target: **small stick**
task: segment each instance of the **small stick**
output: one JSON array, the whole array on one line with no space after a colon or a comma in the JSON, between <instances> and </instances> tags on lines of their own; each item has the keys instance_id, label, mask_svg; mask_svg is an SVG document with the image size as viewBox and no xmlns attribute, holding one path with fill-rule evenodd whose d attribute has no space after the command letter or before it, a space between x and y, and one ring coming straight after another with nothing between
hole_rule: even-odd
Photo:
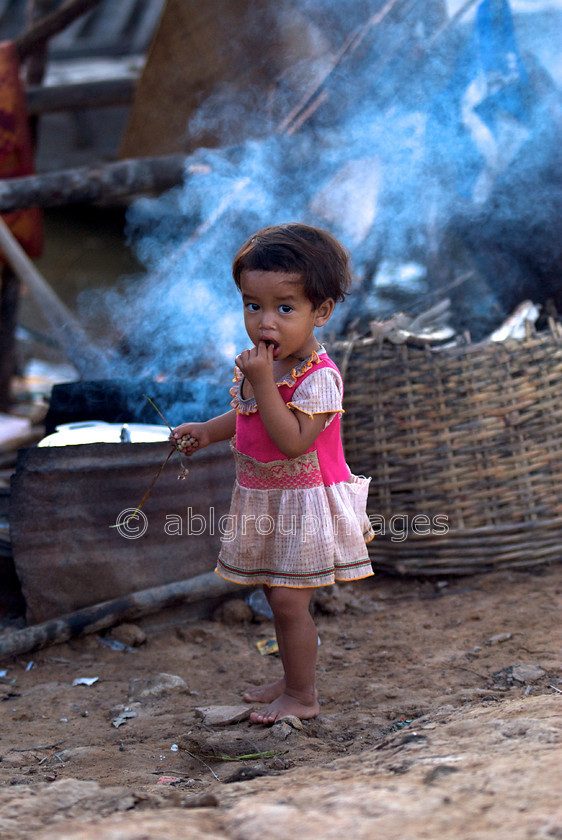
<instances>
[{"instance_id":1,"label":"small stick","mask_svg":"<svg viewBox=\"0 0 562 840\"><path fill-rule=\"evenodd\" d=\"M206 767L212 774L215 778L216 780L220 782L219 778L212 768L204 761L198 756L194 754L187 750L183 750L194 759L198 761Z\"/></svg>"},{"instance_id":2,"label":"small stick","mask_svg":"<svg viewBox=\"0 0 562 840\"><path fill-rule=\"evenodd\" d=\"M172 449L164 461L161 465L158 471L155 475L148 489L145 493L140 503L132 515L133 517L141 509L162 471L173 453L174 450Z\"/></svg>"},{"instance_id":3,"label":"small stick","mask_svg":"<svg viewBox=\"0 0 562 840\"><path fill-rule=\"evenodd\" d=\"M293 134L314 110L313 101L321 95L331 76L340 65L351 55L355 52L372 28L380 24L401 0L389 0L386 4L355 30L348 37L334 59L331 66L327 70L311 92L307 92L301 100L279 124L276 128L276 134Z\"/></svg>"},{"instance_id":4,"label":"small stick","mask_svg":"<svg viewBox=\"0 0 562 840\"><path fill-rule=\"evenodd\" d=\"M53 749L61 745L65 742L65 738L52 744L39 745L35 745L31 747L21 748L13 748L13 752L27 752L35 750Z\"/></svg>"},{"instance_id":5,"label":"small stick","mask_svg":"<svg viewBox=\"0 0 562 840\"><path fill-rule=\"evenodd\" d=\"M182 461L181 454L177 443L173 443L172 448L164 461L153 478L150 485L138 505L130 516L123 522L116 523L108 527L117 528L126 526L130 520L134 518L141 509L144 503L150 494L155 484L168 461L174 452L177 452L180 463L181 471L178 478L182 479L186 478L189 472L184 466ZM143 396L155 410L169 429L172 434L173 432L172 428L154 401L147 395L143 393Z\"/></svg>"},{"instance_id":6,"label":"small stick","mask_svg":"<svg viewBox=\"0 0 562 840\"><path fill-rule=\"evenodd\" d=\"M178 478L182 479L188 476L189 472L183 465L181 455L184 451L182 443L187 437L190 448L196 448L199 444L199 442L191 436L188 435L173 441L172 441L178 454L180 462L181 471ZM173 435L173 430L166 419L153 400L145 394L142 394L156 411L167 426Z\"/></svg>"},{"instance_id":7,"label":"small stick","mask_svg":"<svg viewBox=\"0 0 562 840\"><path fill-rule=\"evenodd\" d=\"M150 404L155 410L164 422L171 432L173 432L172 428L166 419L152 399L147 395L143 393L143 396Z\"/></svg>"},{"instance_id":8,"label":"small stick","mask_svg":"<svg viewBox=\"0 0 562 840\"><path fill-rule=\"evenodd\" d=\"M131 514L124 522L119 522L108 527L113 528L121 528L127 525L129 521L135 517L141 509L144 503L148 497L161 473L170 458L176 449L173 447L153 478L149 487L142 498L139 504Z\"/></svg>"}]
</instances>

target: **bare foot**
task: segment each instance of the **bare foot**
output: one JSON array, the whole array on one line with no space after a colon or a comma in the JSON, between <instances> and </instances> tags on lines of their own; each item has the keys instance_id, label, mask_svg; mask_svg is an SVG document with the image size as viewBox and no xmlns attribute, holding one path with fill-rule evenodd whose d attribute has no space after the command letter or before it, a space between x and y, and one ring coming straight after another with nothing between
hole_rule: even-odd
<instances>
[{"instance_id":1,"label":"bare foot","mask_svg":"<svg viewBox=\"0 0 562 840\"><path fill-rule=\"evenodd\" d=\"M262 724L271 724L284 717L293 716L303 720L315 717L320 713L320 707L317 698L310 704L303 703L290 695L283 693L278 697L262 712L252 712L250 715L251 722Z\"/></svg>"},{"instance_id":2,"label":"bare foot","mask_svg":"<svg viewBox=\"0 0 562 840\"><path fill-rule=\"evenodd\" d=\"M250 703L270 703L282 695L285 690L285 680L282 678L275 682L262 686L255 686L248 690L243 696L244 701Z\"/></svg>"}]
</instances>

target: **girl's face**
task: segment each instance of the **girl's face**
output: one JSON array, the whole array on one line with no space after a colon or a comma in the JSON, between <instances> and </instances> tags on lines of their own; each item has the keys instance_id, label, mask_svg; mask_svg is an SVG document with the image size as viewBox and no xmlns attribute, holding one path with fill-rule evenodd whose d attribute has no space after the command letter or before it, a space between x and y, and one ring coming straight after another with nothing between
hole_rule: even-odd
<instances>
[{"instance_id":1,"label":"girl's face","mask_svg":"<svg viewBox=\"0 0 562 840\"><path fill-rule=\"evenodd\" d=\"M244 308L244 319L247 333L256 347L260 341L273 345L274 359L279 361L290 357L305 358L319 347L313 332L314 328L322 326L329 320L334 308L334 301L330 298L316 308L305 295L300 274L277 271L252 270L241 272L240 283Z\"/></svg>"}]
</instances>

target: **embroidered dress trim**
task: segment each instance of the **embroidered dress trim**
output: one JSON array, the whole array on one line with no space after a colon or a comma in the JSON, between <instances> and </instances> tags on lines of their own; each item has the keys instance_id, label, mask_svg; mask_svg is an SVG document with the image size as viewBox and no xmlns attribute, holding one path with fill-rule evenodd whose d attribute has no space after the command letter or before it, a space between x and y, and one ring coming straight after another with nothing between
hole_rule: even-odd
<instances>
[{"instance_id":1,"label":"embroidered dress trim","mask_svg":"<svg viewBox=\"0 0 562 840\"><path fill-rule=\"evenodd\" d=\"M297 366L292 369L290 373L285 376L278 384L293 384L289 381L286 381L289 376L294 381L295 381L304 374L315 364L319 362L319 354L314 350L311 356L308 360L302 362ZM322 347L320 351L322 351Z\"/></svg>"},{"instance_id":2,"label":"embroidered dress trim","mask_svg":"<svg viewBox=\"0 0 562 840\"><path fill-rule=\"evenodd\" d=\"M285 586L289 588L302 588L333 584L337 580L357 580L372 576L373 572L371 562L369 558L337 566L334 571L334 567L317 570L310 574L273 570L266 567L253 569L241 568L226 562L219 557L215 573L227 580L245 584L261 582L265 579L271 581L266 584L270 586Z\"/></svg>"},{"instance_id":3,"label":"embroidered dress trim","mask_svg":"<svg viewBox=\"0 0 562 840\"><path fill-rule=\"evenodd\" d=\"M273 489L306 489L323 486L323 480L316 451L305 453L297 458L284 460L278 460L267 462L260 462L251 457L240 452L231 443L231 448L235 457L238 483L243 487L266 490Z\"/></svg>"},{"instance_id":4,"label":"embroidered dress trim","mask_svg":"<svg viewBox=\"0 0 562 840\"><path fill-rule=\"evenodd\" d=\"M316 414L324 414L329 413L333 414L338 413L342 414L346 412L341 408L335 409L331 409L329 412L325 410L317 411L314 412L308 411L304 408L292 402L285 403L290 409L297 410L307 415L312 419ZM326 426L330 423L328 422Z\"/></svg>"}]
</instances>

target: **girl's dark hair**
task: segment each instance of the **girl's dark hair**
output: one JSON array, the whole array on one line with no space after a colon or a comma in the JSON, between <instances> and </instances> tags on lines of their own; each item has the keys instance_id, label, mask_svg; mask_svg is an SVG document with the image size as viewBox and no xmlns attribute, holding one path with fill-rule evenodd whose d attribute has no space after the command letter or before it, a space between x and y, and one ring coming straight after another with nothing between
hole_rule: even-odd
<instances>
[{"instance_id":1,"label":"girl's dark hair","mask_svg":"<svg viewBox=\"0 0 562 840\"><path fill-rule=\"evenodd\" d=\"M305 294L315 308L327 299L332 298L336 302L344 300L351 283L348 252L335 237L325 230L298 223L292 223L267 227L257 232L243 245L234 258L232 271L234 280L239 290L241 274L245 271L277 271L299 274L303 280Z\"/></svg>"}]
</instances>

